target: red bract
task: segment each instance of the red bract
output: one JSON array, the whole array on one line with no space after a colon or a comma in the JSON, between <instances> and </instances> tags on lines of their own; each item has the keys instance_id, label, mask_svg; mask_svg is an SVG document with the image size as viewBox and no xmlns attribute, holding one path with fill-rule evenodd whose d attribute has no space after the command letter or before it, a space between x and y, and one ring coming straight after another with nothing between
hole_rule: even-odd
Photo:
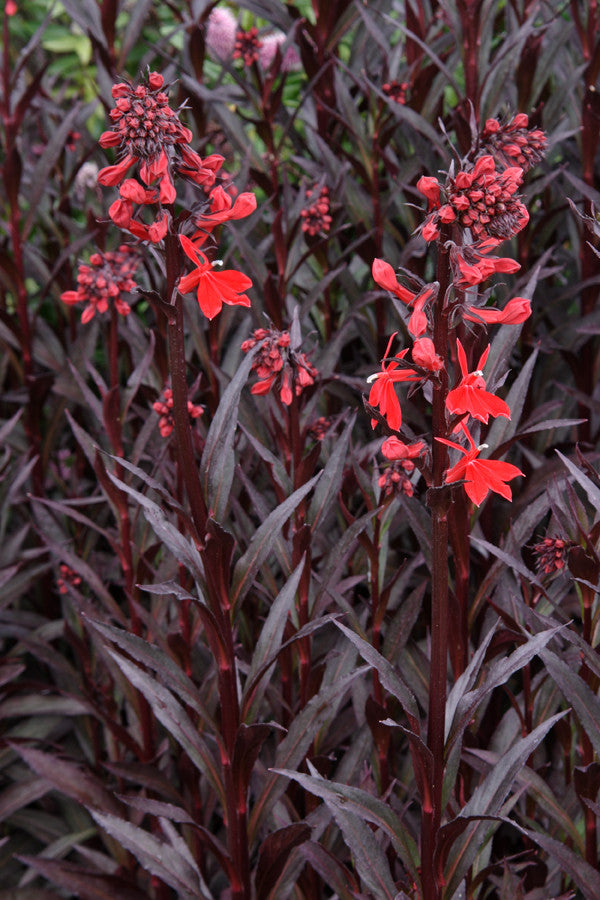
<instances>
[{"instance_id":1,"label":"red bract","mask_svg":"<svg viewBox=\"0 0 600 900\"><path fill-rule=\"evenodd\" d=\"M289 407L294 395L299 396L305 388L313 384L319 373L302 352L292 347L290 333L272 328L268 329L260 329L254 331L252 337L242 343L241 350L246 353L260 342L261 346L252 364L252 368L260 379L251 389L251 393L258 395L266 395L274 386L278 389L281 401Z\"/></svg>"},{"instance_id":2,"label":"red bract","mask_svg":"<svg viewBox=\"0 0 600 900\"><path fill-rule=\"evenodd\" d=\"M457 386L447 394L446 407L452 414L459 415L467 413L487 425L490 415L494 417L502 416L510 420L510 409L504 401L486 390L486 383L481 372L489 354L490 346L487 347L481 356L476 370L469 373L465 351L461 343L457 338L457 354L462 376L461 380Z\"/></svg>"},{"instance_id":3,"label":"red bract","mask_svg":"<svg viewBox=\"0 0 600 900\"><path fill-rule=\"evenodd\" d=\"M469 445L468 450L456 443L442 438L436 437L439 442L459 451L463 455L462 459L445 472L445 482L449 484L459 481L465 481L465 492L475 505L480 506L490 491L498 493L508 500L512 500L512 493L506 482L524 474L516 466L499 460L479 459L479 454L485 445L477 448L470 433L463 423L462 429L467 438Z\"/></svg>"},{"instance_id":4,"label":"red bract","mask_svg":"<svg viewBox=\"0 0 600 900\"><path fill-rule=\"evenodd\" d=\"M121 245L117 251L104 253L96 252L90 257L89 264L83 264L79 266L77 278L78 288L63 293L60 298L69 305L84 303L88 304L82 313L81 322L87 323L98 313L106 313L110 301L114 302L117 311L122 315L128 315L131 307L121 296L137 289L137 285L132 276L135 274L139 261L136 252L128 245Z\"/></svg>"},{"instance_id":5,"label":"red bract","mask_svg":"<svg viewBox=\"0 0 600 900\"><path fill-rule=\"evenodd\" d=\"M250 300L243 292L253 285L250 278L242 273L234 270L218 271L196 247L191 240L183 235L179 235L184 253L196 264L195 270L180 279L178 289L183 295L197 288L197 297L201 310L208 319L212 319L221 311L223 303L230 305L250 306Z\"/></svg>"},{"instance_id":6,"label":"red bract","mask_svg":"<svg viewBox=\"0 0 600 900\"><path fill-rule=\"evenodd\" d=\"M381 414L385 417L390 428L397 431L401 428L402 416L400 404L394 388L394 383L408 381L419 381L420 377L417 372L409 367L399 368L398 362L392 361L386 365L383 361L381 371L370 376L368 381L374 381L368 400L369 404L374 407L379 407ZM390 337L385 355L387 358L393 340L396 336L397 332ZM397 356L402 360L408 352L408 347ZM375 427L378 422L372 418L370 426Z\"/></svg>"}]
</instances>

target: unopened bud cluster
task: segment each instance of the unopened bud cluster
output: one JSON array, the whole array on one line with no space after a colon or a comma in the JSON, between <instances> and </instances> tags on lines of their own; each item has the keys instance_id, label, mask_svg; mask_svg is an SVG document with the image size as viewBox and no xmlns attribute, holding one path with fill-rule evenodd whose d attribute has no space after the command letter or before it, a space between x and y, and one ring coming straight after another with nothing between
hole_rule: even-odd
<instances>
[{"instance_id":1,"label":"unopened bud cluster","mask_svg":"<svg viewBox=\"0 0 600 900\"><path fill-rule=\"evenodd\" d=\"M321 232L325 233L329 231L332 219L330 211L329 189L326 185L320 188L315 187L306 191L307 204L301 211L301 228L304 233L314 236Z\"/></svg>"},{"instance_id":2,"label":"unopened bud cluster","mask_svg":"<svg viewBox=\"0 0 600 900\"><path fill-rule=\"evenodd\" d=\"M241 349L246 353L260 343L260 349L252 364L252 368L260 380L250 389L253 394L267 394L273 386L278 390L281 401L289 407L294 395L299 396L303 390L313 384L318 372L303 353L292 348L290 333L272 328L268 329L261 328L254 331L251 338L243 342Z\"/></svg>"},{"instance_id":3,"label":"unopened bud cluster","mask_svg":"<svg viewBox=\"0 0 600 900\"><path fill-rule=\"evenodd\" d=\"M123 298L123 294L128 294L137 289L137 285L133 278L139 263L139 256L133 247L123 244L116 251L96 252L90 256L89 264L81 264L78 269L77 282L77 290L65 291L60 298L69 305L83 303L87 304L82 314L81 321L86 324L98 313L105 313L109 307L109 301L113 302L118 313L128 315L131 307Z\"/></svg>"},{"instance_id":4,"label":"unopened bud cluster","mask_svg":"<svg viewBox=\"0 0 600 900\"><path fill-rule=\"evenodd\" d=\"M174 405L172 389L165 388L162 399L153 402L153 410L159 414L159 429L161 436L165 438L170 436L174 428L173 409ZM195 405L188 399L187 404L188 413L191 419L195 419L202 415L204 409L199 405Z\"/></svg>"}]
</instances>

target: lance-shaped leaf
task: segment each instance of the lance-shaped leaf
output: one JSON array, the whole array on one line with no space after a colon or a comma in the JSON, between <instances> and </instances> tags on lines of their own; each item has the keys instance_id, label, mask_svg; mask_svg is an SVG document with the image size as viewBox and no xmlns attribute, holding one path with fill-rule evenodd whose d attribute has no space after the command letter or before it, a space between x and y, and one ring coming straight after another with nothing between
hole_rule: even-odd
<instances>
[{"instance_id":1,"label":"lance-shaped leaf","mask_svg":"<svg viewBox=\"0 0 600 900\"><path fill-rule=\"evenodd\" d=\"M254 534L246 551L236 564L233 575L230 597L232 608L239 604L251 586L258 571L267 558L277 537L281 528L296 508L302 499L307 495L317 482L321 473L319 473L308 482L299 488L271 512Z\"/></svg>"},{"instance_id":2,"label":"lance-shaped leaf","mask_svg":"<svg viewBox=\"0 0 600 900\"><path fill-rule=\"evenodd\" d=\"M335 804L328 803L334 818L344 837L345 842L351 851L353 858L354 865L360 877L363 888L369 890L369 896L377 900L393 900L396 896L396 891L394 883L386 856L374 833L359 816Z\"/></svg>"},{"instance_id":3,"label":"lance-shaped leaf","mask_svg":"<svg viewBox=\"0 0 600 900\"><path fill-rule=\"evenodd\" d=\"M387 660L366 641L358 635L337 621L336 626L343 632L354 645L364 660L378 672L382 685L394 696L400 701L413 731L418 735L419 731L419 713L416 701L412 692L395 670L391 663Z\"/></svg>"},{"instance_id":4,"label":"lance-shaped leaf","mask_svg":"<svg viewBox=\"0 0 600 900\"><path fill-rule=\"evenodd\" d=\"M571 705L596 752L600 756L600 701L597 696L578 673L574 671L555 654L549 649L540 654L549 673L569 704Z\"/></svg>"},{"instance_id":5,"label":"lance-shaped leaf","mask_svg":"<svg viewBox=\"0 0 600 900\"><path fill-rule=\"evenodd\" d=\"M85 806L91 806L107 812L118 813L121 809L112 794L107 791L97 777L73 763L59 758L55 755L9 741L11 747L36 774L46 779L51 786L63 794L76 800Z\"/></svg>"},{"instance_id":6,"label":"lance-shaped leaf","mask_svg":"<svg viewBox=\"0 0 600 900\"><path fill-rule=\"evenodd\" d=\"M350 434L356 417L354 413L350 418L343 432L337 440L333 450L324 468L319 482L316 488L308 510L307 519L314 531L321 520L338 494L342 476L348 460L348 445Z\"/></svg>"},{"instance_id":7,"label":"lance-shaped leaf","mask_svg":"<svg viewBox=\"0 0 600 900\"><path fill-rule=\"evenodd\" d=\"M311 835L311 828L306 823L294 823L269 834L261 844L255 877L256 900L267 900L272 890L283 870L290 854L294 847L298 846L309 839Z\"/></svg>"},{"instance_id":8,"label":"lance-shaped leaf","mask_svg":"<svg viewBox=\"0 0 600 900\"><path fill-rule=\"evenodd\" d=\"M266 683L264 670L260 681L256 682L257 676L269 658L274 665L276 655L280 647L289 612L292 608L304 565L304 557L287 580L285 584L273 602L265 621L262 625L258 639L252 655L251 665L246 679L242 701L243 710L247 703L251 701L251 709L255 709L264 693Z\"/></svg>"},{"instance_id":9,"label":"lance-shaped leaf","mask_svg":"<svg viewBox=\"0 0 600 900\"><path fill-rule=\"evenodd\" d=\"M387 803L358 787L329 781L318 775L314 767L307 761L312 774L308 775L285 769L274 769L278 774L294 780L311 793L323 800L333 812L348 812L358 820L374 824L390 837L397 853L414 880L419 883L418 867L419 863L419 855L416 843L411 835Z\"/></svg>"},{"instance_id":10,"label":"lance-shaped leaf","mask_svg":"<svg viewBox=\"0 0 600 900\"><path fill-rule=\"evenodd\" d=\"M337 679L331 684L325 684L296 717L290 726L286 736L277 749L275 766L283 768L299 766L320 729L336 715L339 702L354 680L362 676L367 669L361 667ZM254 839L260 826L286 788L284 780L274 770L265 781L262 791L257 797L250 817L249 828L250 841Z\"/></svg>"},{"instance_id":11,"label":"lance-shaped leaf","mask_svg":"<svg viewBox=\"0 0 600 900\"><path fill-rule=\"evenodd\" d=\"M29 866L45 878L64 890L71 896L84 898L91 900L147 900L148 894L116 875L104 874L84 866L77 865L69 862L29 856L19 856L20 861ZM54 892L50 895L31 890L26 894L15 891L14 896L25 900L29 897L33 900L53 900L56 896Z\"/></svg>"},{"instance_id":12,"label":"lance-shaped leaf","mask_svg":"<svg viewBox=\"0 0 600 900\"><path fill-rule=\"evenodd\" d=\"M198 869L192 867L188 858L180 853L172 844L163 842L153 835L125 820L112 815L101 813L95 810L90 811L97 824L134 855L144 869L159 878L186 898L203 898L203 900L213 900L201 888Z\"/></svg>"},{"instance_id":13,"label":"lance-shaped leaf","mask_svg":"<svg viewBox=\"0 0 600 900\"><path fill-rule=\"evenodd\" d=\"M248 378L257 348L250 351L242 361L233 378L223 393L208 432L200 466L201 477L209 513L216 521L222 521L225 515L235 468L235 458L233 445L237 423L240 394Z\"/></svg>"},{"instance_id":14,"label":"lance-shaped leaf","mask_svg":"<svg viewBox=\"0 0 600 900\"><path fill-rule=\"evenodd\" d=\"M207 712L197 688L176 663L166 653L156 646L145 641L141 638L122 629L90 619L86 617L85 621L106 639L124 650L137 662L154 670L163 685L168 688L177 696L196 711L201 717L204 724L212 730L215 728L212 718Z\"/></svg>"},{"instance_id":15,"label":"lance-shaped leaf","mask_svg":"<svg viewBox=\"0 0 600 900\"><path fill-rule=\"evenodd\" d=\"M156 717L168 732L183 748L189 756L193 764L205 775L225 807L224 791L220 779L216 762L196 728L181 705L168 689L147 673L114 651L109 649L109 654L115 661L128 681L143 694L150 705Z\"/></svg>"},{"instance_id":16,"label":"lance-shaped leaf","mask_svg":"<svg viewBox=\"0 0 600 900\"><path fill-rule=\"evenodd\" d=\"M475 790L457 818L440 830L440 837L436 851L436 867L443 872L449 898L453 896L485 842L498 827L498 823L480 822L467 822L465 830L459 839L455 840L458 827L462 825L461 819L469 819L475 817L494 817L498 815L504 802L507 797L520 770L554 724L567 713L561 712L544 721L528 735L516 741L512 747L500 757L495 765Z\"/></svg>"}]
</instances>

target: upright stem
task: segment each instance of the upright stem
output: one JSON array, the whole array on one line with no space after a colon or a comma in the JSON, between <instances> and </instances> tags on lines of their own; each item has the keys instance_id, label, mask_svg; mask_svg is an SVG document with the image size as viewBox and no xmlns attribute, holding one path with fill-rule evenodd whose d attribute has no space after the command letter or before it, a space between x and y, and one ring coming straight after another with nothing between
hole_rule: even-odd
<instances>
[{"instance_id":1,"label":"upright stem","mask_svg":"<svg viewBox=\"0 0 600 900\"><path fill-rule=\"evenodd\" d=\"M169 349L169 363L173 396L173 415L179 464L189 501L193 520L197 530L197 538L201 543L204 538L208 513L199 477L198 466L194 453L187 404L188 400L182 296L176 291L175 286L180 273L180 254L177 236L169 233L165 239L166 250L167 296L170 307L167 329Z\"/></svg>"},{"instance_id":2,"label":"upright stem","mask_svg":"<svg viewBox=\"0 0 600 900\"><path fill-rule=\"evenodd\" d=\"M423 812L421 836L421 864L424 900L440 900L440 887L434 875L434 855L442 814L442 791L444 767L445 717L447 674L448 640L448 500L442 487L447 463L446 446L435 439L446 436L446 399L448 391L448 376L443 368L438 381L433 385L432 472L432 488L429 494L429 503L432 514L432 582L431 605L431 657L429 691L427 744L433 758L431 793L432 797L432 810ZM444 360L448 355L448 321L445 303L450 274L448 254L440 238L438 264L439 291L434 312L434 342L436 353Z\"/></svg>"}]
</instances>

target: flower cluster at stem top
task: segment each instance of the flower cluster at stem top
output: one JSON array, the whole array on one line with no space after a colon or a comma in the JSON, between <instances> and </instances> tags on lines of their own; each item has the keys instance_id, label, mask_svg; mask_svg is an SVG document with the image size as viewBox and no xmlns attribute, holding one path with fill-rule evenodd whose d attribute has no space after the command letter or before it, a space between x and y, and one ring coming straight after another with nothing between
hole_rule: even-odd
<instances>
[{"instance_id":1,"label":"flower cluster at stem top","mask_svg":"<svg viewBox=\"0 0 600 900\"><path fill-rule=\"evenodd\" d=\"M530 300L515 296L502 308L484 305L488 295L479 296L477 287L494 273L515 273L521 266L511 258L495 255L501 242L517 234L528 222L529 215L518 192L526 169L540 159L547 145L544 133L538 130L527 130L527 116L519 115L503 126L496 120L488 120L473 149L456 173L450 171L444 184L429 176L420 177L416 187L428 200L428 215L419 230L426 241L438 244L438 253L447 267L448 288L441 297L439 283L403 285L390 263L376 258L371 269L376 284L393 295L411 311L406 326L414 345L390 357L393 334L379 372L372 375L368 404L373 411L372 428L383 418L391 435L383 444L382 453L392 464L378 480L386 496L398 491L411 496L412 490L406 483L415 466L421 470L430 486L433 482L427 455L433 450L423 441L404 441L402 433L402 410L395 385L403 383L424 387L428 382L443 398L446 425L433 436L433 440L460 453L457 463L445 466L444 484L462 483L470 500L479 506L491 490L510 500L513 496L507 482L524 473L511 463L479 457L486 445L476 446L468 419L486 426L490 417L511 417L507 403L487 389L483 371L489 356L490 343L480 353L478 363L471 369L468 362L469 350L479 339L480 329L493 324L522 324L531 314ZM455 384L448 390L450 374L449 358L454 361ZM450 438L456 434L465 441L465 445ZM442 317L447 326L436 328ZM462 342L471 335L470 347Z\"/></svg>"}]
</instances>

